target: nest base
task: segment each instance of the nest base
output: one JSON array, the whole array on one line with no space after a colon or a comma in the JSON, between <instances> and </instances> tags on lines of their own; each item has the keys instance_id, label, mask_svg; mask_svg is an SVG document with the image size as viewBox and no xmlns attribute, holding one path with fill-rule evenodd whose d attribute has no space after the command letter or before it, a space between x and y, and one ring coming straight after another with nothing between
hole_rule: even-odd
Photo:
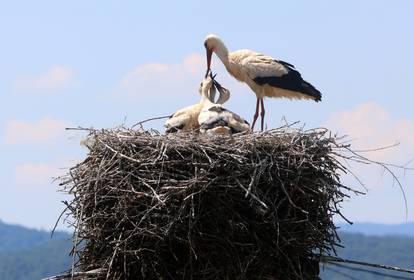
<instances>
[{"instance_id":1,"label":"nest base","mask_svg":"<svg viewBox=\"0 0 414 280\"><path fill-rule=\"evenodd\" d=\"M257 134L237 135L233 137L206 137L192 134L182 135L159 135L154 132L122 130L91 130L86 144L90 151L88 157L81 163L73 168L63 184L67 192L75 196L68 204L68 214L75 219L75 246L73 251L78 257L77 269L81 271L100 269L102 276L93 276L97 279L212 279L318 279L319 269L318 256L323 253L330 253L338 238L332 219L345 195L337 173L342 168L334 156L334 150L339 147L335 139L327 136L325 131L304 132L287 129L279 129Z\"/></svg>"}]
</instances>

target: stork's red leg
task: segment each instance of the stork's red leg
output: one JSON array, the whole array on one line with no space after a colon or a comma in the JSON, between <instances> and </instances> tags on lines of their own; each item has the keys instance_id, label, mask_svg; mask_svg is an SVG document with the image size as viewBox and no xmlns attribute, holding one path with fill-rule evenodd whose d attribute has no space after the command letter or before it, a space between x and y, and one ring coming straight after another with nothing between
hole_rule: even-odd
<instances>
[{"instance_id":1,"label":"stork's red leg","mask_svg":"<svg viewBox=\"0 0 414 280\"><path fill-rule=\"evenodd\" d=\"M264 121L265 111L263 98L260 99L261 103L261 131L265 130L264 129Z\"/></svg>"},{"instance_id":2,"label":"stork's red leg","mask_svg":"<svg viewBox=\"0 0 414 280\"><path fill-rule=\"evenodd\" d=\"M252 124L251 128L252 132L254 129L255 123L257 119L259 114L259 110L260 100L261 99L257 98L256 109L256 111L254 115Z\"/></svg>"}]
</instances>

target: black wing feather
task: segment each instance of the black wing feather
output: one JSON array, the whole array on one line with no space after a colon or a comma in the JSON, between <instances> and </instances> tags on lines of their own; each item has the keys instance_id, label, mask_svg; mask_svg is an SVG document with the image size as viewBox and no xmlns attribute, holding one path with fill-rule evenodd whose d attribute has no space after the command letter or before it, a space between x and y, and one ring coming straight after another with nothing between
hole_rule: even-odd
<instances>
[{"instance_id":1,"label":"black wing feather","mask_svg":"<svg viewBox=\"0 0 414 280\"><path fill-rule=\"evenodd\" d=\"M220 106L214 106L210 108L209 107L208 111L219 113L225 112L228 111L228 110Z\"/></svg>"},{"instance_id":2,"label":"black wing feather","mask_svg":"<svg viewBox=\"0 0 414 280\"><path fill-rule=\"evenodd\" d=\"M295 68L295 66L287 62L280 60L274 60L277 62L285 66L286 67L291 68Z\"/></svg>"},{"instance_id":3,"label":"black wing feather","mask_svg":"<svg viewBox=\"0 0 414 280\"><path fill-rule=\"evenodd\" d=\"M169 133L175 133L183 129L185 125L183 124L176 126L172 126L168 128L167 128L165 132L168 134Z\"/></svg>"},{"instance_id":4,"label":"black wing feather","mask_svg":"<svg viewBox=\"0 0 414 280\"><path fill-rule=\"evenodd\" d=\"M321 100L322 95L320 91L316 89L313 85L303 79L300 74L297 70L293 69L295 67L291 64L280 60L275 60L276 62L280 63L288 69L288 73L279 77L278 76L262 77L257 77L253 79L257 84L262 85L267 84L273 87L299 92L306 95L311 96L317 102Z\"/></svg>"}]
</instances>

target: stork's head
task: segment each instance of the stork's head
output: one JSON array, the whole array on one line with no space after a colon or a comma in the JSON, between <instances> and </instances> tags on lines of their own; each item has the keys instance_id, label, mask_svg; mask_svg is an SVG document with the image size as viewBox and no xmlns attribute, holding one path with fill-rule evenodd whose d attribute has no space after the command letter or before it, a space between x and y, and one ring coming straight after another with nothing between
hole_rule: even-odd
<instances>
[{"instance_id":1,"label":"stork's head","mask_svg":"<svg viewBox=\"0 0 414 280\"><path fill-rule=\"evenodd\" d=\"M205 38L204 45L206 49L207 65L207 71L210 70L211 66L211 62L212 52L216 52L220 58L228 53L228 51L221 39L216 35L212 34L210 34Z\"/></svg>"},{"instance_id":2,"label":"stork's head","mask_svg":"<svg viewBox=\"0 0 414 280\"><path fill-rule=\"evenodd\" d=\"M218 104L224 104L230 97L230 91L222 86L215 79L216 74L212 76L212 71L208 70L205 77L201 83L200 86L199 91L200 95L204 96L212 102ZM219 98L215 102L216 91L218 90L219 92Z\"/></svg>"},{"instance_id":3,"label":"stork's head","mask_svg":"<svg viewBox=\"0 0 414 280\"><path fill-rule=\"evenodd\" d=\"M212 75L211 70L208 70L205 77L201 83L200 85L199 92L202 95L206 96L210 101L214 102L215 95L216 91L214 85L213 87L214 78Z\"/></svg>"}]
</instances>

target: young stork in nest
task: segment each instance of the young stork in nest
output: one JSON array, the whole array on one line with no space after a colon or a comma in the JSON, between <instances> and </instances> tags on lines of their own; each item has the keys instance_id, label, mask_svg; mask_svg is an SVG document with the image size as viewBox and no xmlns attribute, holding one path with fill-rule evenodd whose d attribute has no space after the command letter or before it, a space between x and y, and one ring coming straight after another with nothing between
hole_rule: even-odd
<instances>
[{"instance_id":1,"label":"young stork in nest","mask_svg":"<svg viewBox=\"0 0 414 280\"><path fill-rule=\"evenodd\" d=\"M230 97L230 91L223 87L215 80L210 71L209 75L204 79L201 85L203 93L213 90L214 90L215 86L220 93L220 96L216 103L213 103L211 99L204 103L204 106L199 115L198 120L200 127L200 132L210 134L224 134L226 135L249 131L250 127L248 123L238 115L226 109L222 106Z\"/></svg>"},{"instance_id":2,"label":"young stork in nest","mask_svg":"<svg viewBox=\"0 0 414 280\"><path fill-rule=\"evenodd\" d=\"M217 55L231 75L238 80L247 84L256 95L257 99L255 112L252 125L252 131L258 117L259 111L259 107L261 107L261 131L264 127L264 118L265 112L263 99L266 97L283 97L291 99L309 99L317 102L321 100L321 93L311 84L303 79L300 73L296 70L292 64L271 57L255 51L245 49L229 52L222 40L217 35L208 35L205 40L204 45L206 49L207 63L207 71L210 71L211 59L213 51Z\"/></svg>"},{"instance_id":3,"label":"young stork in nest","mask_svg":"<svg viewBox=\"0 0 414 280\"><path fill-rule=\"evenodd\" d=\"M168 119L164 125L166 128L166 133L185 132L197 132L200 126L198 120L199 115L201 111L206 104L210 104L215 98L216 91L214 87L212 82L208 84L203 81L200 86L199 91L200 96L201 94L201 99L199 103L181 109L175 113ZM218 102L223 99L220 95ZM210 75L209 77L205 79L211 79ZM203 87L204 83L206 85Z\"/></svg>"},{"instance_id":4,"label":"young stork in nest","mask_svg":"<svg viewBox=\"0 0 414 280\"><path fill-rule=\"evenodd\" d=\"M186 132L195 131L193 132L200 131L201 133L218 134L232 134L249 130L249 124L236 114L226 109L221 106L230 98L230 92L215 81L210 70L208 74L200 84L199 92L201 96L200 102L194 105L185 108L178 111L170 117L165 124L166 129L166 133L171 133L181 131ZM216 86L220 94L220 95L216 103L213 102L216 94Z\"/></svg>"}]
</instances>

